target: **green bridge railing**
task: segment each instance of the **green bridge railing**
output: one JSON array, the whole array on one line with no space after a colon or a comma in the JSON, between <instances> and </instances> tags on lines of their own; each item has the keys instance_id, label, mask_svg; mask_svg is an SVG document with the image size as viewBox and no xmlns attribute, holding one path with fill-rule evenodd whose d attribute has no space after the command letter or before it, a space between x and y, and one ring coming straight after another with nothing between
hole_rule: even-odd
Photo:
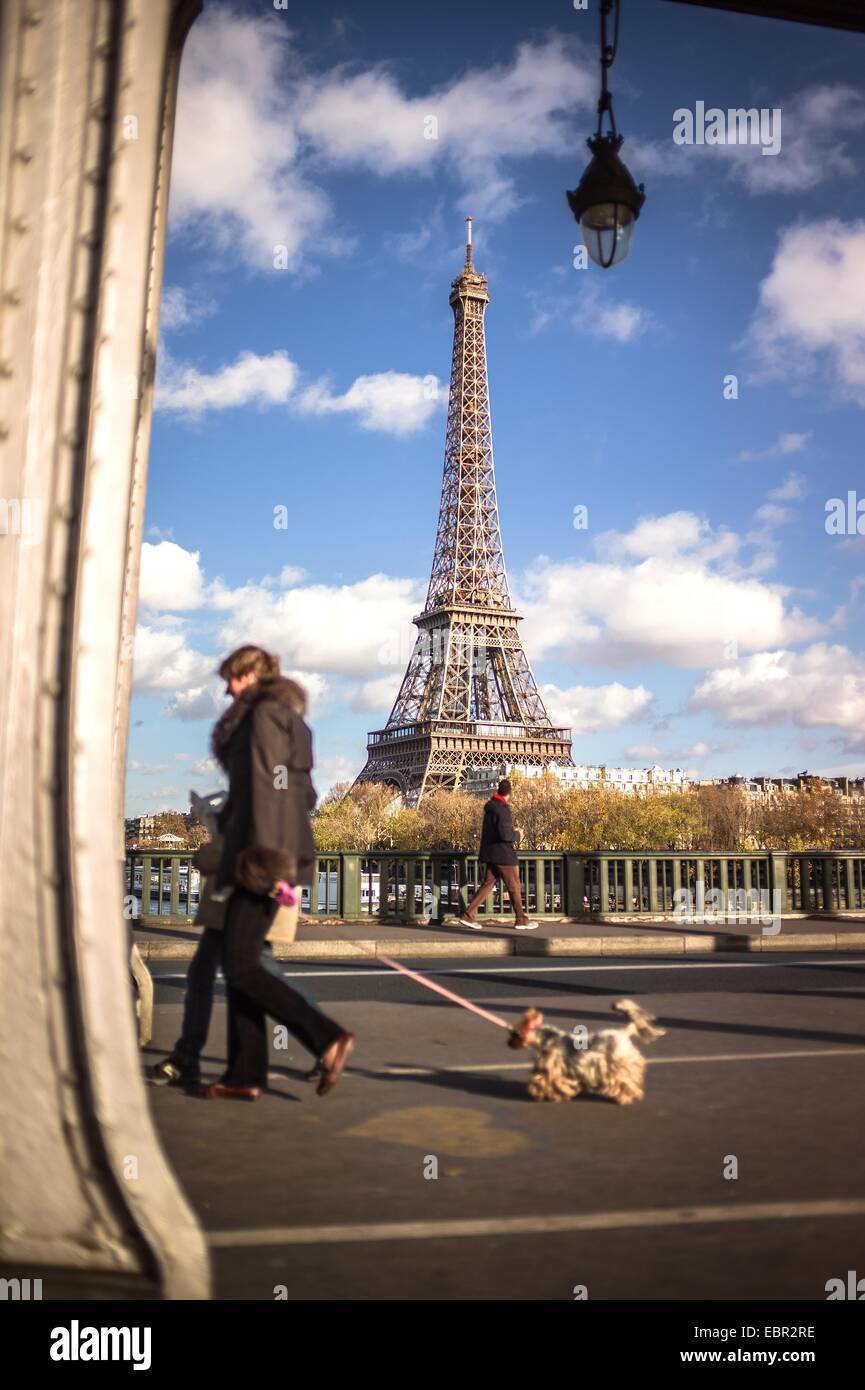
<instances>
[{"instance_id":1,"label":"green bridge railing","mask_svg":"<svg viewBox=\"0 0 865 1390\"><path fill-rule=\"evenodd\" d=\"M519 854L519 869L526 911L536 918L634 917L671 916L684 888L699 908L701 894L720 891L726 904L734 894L741 903L759 902L758 894L767 894L774 913L837 914L865 910L865 850L777 852L602 852L594 854L529 852ZM303 912L312 917L437 923L461 915L479 883L480 866L476 855L462 852L376 852L367 854L342 852L317 857L317 883L303 891ZM131 914L142 924L159 920L165 925L189 922L197 912L200 879L188 850L130 851L126 861L126 892L137 901ZM499 883L479 916L490 921L511 915L506 894Z\"/></svg>"}]
</instances>

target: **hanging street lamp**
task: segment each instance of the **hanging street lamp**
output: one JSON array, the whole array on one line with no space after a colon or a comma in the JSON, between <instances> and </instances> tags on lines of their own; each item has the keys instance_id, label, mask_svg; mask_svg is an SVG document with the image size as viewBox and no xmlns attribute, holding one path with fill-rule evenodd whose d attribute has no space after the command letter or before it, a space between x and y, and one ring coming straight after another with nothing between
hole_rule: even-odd
<instances>
[{"instance_id":1,"label":"hanging street lamp","mask_svg":"<svg viewBox=\"0 0 865 1390\"><path fill-rule=\"evenodd\" d=\"M597 108L598 124L596 134L586 141L593 157L575 190L567 192L568 203L581 229L584 244L590 258L605 270L620 262L628 255L635 222L645 201L644 184L637 185L619 156L624 137L617 131L611 96L607 83L607 74L615 59L618 43L620 8L621 0L600 0L602 86ZM615 18L613 44L608 43L607 18L615 7ZM604 113L609 117L610 131L603 133Z\"/></svg>"}]
</instances>

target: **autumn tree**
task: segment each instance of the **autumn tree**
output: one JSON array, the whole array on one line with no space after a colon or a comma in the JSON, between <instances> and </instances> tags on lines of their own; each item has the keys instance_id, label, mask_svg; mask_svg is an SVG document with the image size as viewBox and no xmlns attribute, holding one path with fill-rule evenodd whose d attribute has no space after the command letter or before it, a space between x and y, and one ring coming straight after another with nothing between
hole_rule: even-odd
<instances>
[{"instance_id":1,"label":"autumn tree","mask_svg":"<svg viewBox=\"0 0 865 1390\"><path fill-rule=\"evenodd\" d=\"M856 848L865 845L865 802L841 797L830 787L816 783L793 792L749 796L740 786L705 786L674 793L651 792L627 794L611 786L565 787L551 774L529 778L514 774L511 806L524 850L563 852L690 852ZM392 788L363 783L340 796L326 797L314 819L316 841L321 852L393 850L397 851L476 850L479 842L484 801L461 791L436 791L423 798L418 808L404 806Z\"/></svg>"},{"instance_id":2,"label":"autumn tree","mask_svg":"<svg viewBox=\"0 0 865 1390\"><path fill-rule=\"evenodd\" d=\"M540 777L527 777L513 774L511 804L515 825L521 833L520 848L542 850L560 850L564 828L564 812L566 792L562 784L553 773L545 771Z\"/></svg>"},{"instance_id":3,"label":"autumn tree","mask_svg":"<svg viewBox=\"0 0 865 1390\"><path fill-rule=\"evenodd\" d=\"M704 851L719 850L739 851L745 849L748 830L748 797L739 786L701 786L688 791L685 795L693 799L695 814L695 831L691 848Z\"/></svg>"},{"instance_id":4,"label":"autumn tree","mask_svg":"<svg viewBox=\"0 0 865 1390\"><path fill-rule=\"evenodd\" d=\"M392 847L391 820L399 809L399 798L394 788L378 783L362 783L355 786L340 799L327 802L312 818L316 844L321 853L333 853L341 850L363 852Z\"/></svg>"},{"instance_id":5,"label":"autumn tree","mask_svg":"<svg viewBox=\"0 0 865 1390\"><path fill-rule=\"evenodd\" d=\"M793 792L777 793L759 799L754 808L752 816L755 838L760 847L793 851L810 849L855 848L853 827L858 831L861 821L861 810L858 803L842 798L831 787L817 785L809 788L800 788Z\"/></svg>"},{"instance_id":6,"label":"autumn tree","mask_svg":"<svg viewBox=\"0 0 865 1390\"><path fill-rule=\"evenodd\" d=\"M335 782L319 801L319 809L341 801L349 792L353 784L349 781Z\"/></svg>"},{"instance_id":7,"label":"autumn tree","mask_svg":"<svg viewBox=\"0 0 865 1390\"><path fill-rule=\"evenodd\" d=\"M419 847L430 850L477 850L479 843L484 802L478 798L460 791L448 791L438 790L424 798L415 812Z\"/></svg>"}]
</instances>

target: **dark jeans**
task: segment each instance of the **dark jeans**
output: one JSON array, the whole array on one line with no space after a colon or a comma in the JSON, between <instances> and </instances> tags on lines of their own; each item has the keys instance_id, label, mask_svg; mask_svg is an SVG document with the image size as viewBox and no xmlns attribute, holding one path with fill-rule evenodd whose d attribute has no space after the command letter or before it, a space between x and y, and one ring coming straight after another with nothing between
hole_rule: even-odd
<instances>
[{"instance_id":1,"label":"dark jeans","mask_svg":"<svg viewBox=\"0 0 865 1390\"><path fill-rule=\"evenodd\" d=\"M345 1031L301 994L264 967L260 958L262 945L278 908L274 899L253 894L237 885L229 902L223 939L223 971L227 985L229 1014L228 1065L223 1081L227 1085L264 1087L267 1082L268 1057L267 1014L283 1025L317 1058Z\"/></svg>"},{"instance_id":2,"label":"dark jeans","mask_svg":"<svg viewBox=\"0 0 865 1390\"><path fill-rule=\"evenodd\" d=\"M207 1040L211 1020L216 973L221 964L224 931L208 926L203 931L188 970L182 1032L172 1051L173 1059L186 1068L195 1069L199 1066L200 1057ZM261 953L261 964L282 979L279 963L274 959L270 943L265 941Z\"/></svg>"}]
</instances>

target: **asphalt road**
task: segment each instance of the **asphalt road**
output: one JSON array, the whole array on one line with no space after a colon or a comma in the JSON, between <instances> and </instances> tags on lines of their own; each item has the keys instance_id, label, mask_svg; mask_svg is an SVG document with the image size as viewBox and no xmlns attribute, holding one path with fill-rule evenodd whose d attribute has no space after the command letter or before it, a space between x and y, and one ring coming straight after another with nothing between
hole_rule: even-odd
<instances>
[{"instance_id":1,"label":"asphalt road","mask_svg":"<svg viewBox=\"0 0 865 1390\"><path fill-rule=\"evenodd\" d=\"M508 1049L504 1032L378 964L285 965L285 977L300 984L359 1039L349 1069L332 1095L320 1100L302 1077L310 1062L298 1044L274 1052L270 1091L255 1104L204 1101L167 1088L150 1090L165 1147L210 1237L217 1298L456 1299L572 1299L582 1286L590 1299L826 1299L826 1280L865 1270L865 1021L865 955L769 960L525 963L514 959L457 966L404 962L509 1021L534 1004L561 1028L615 1024L609 1005L618 997L633 996L658 1017L668 1033L649 1047L646 1101L628 1108L591 1098L558 1105L533 1103L526 1094L529 1054ZM146 1059L165 1053L178 1031L185 976L175 963L156 964L156 1037ZM203 1068L214 1080L223 1069L225 1016L221 988Z\"/></svg>"}]
</instances>

